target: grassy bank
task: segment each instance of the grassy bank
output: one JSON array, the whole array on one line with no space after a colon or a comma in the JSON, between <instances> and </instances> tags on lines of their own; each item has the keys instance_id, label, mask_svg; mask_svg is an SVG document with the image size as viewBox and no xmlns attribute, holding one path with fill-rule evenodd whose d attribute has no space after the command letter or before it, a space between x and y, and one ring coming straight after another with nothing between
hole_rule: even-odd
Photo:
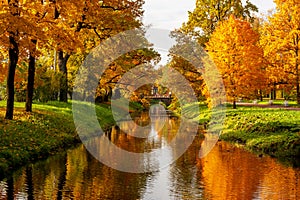
<instances>
[{"instance_id":1,"label":"grassy bank","mask_svg":"<svg viewBox=\"0 0 300 200\"><path fill-rule=\"evenodd\" d=\"M300 111L277 109L250 107L239 107L235 110L230 108L226 108L226 117L221 137L221 140L227 141L239 144L248 150L254 151L260 154L266 154L281 159L285 159L293 161L299 160L300 156ZM196 116L193 116L193 105L187 105L187 111L194 119L199 121L200 124L205 124L209 122L210 118L210 111L204 106L200 106L201 112L200 117Z\"/></svg>"},{"instance_id":2,"label":"grassy bank","mask_svg":"<svg viewBox=\"0 0 300 200\"><path fill-rule=\"evenodd\" d=\"M6 173L17 167L21 166L29 162L39 159L44 158L57 152L71 147L80 142L80 140L75 130L72 113L72 104L70 103L50 102L46 104L33 104L33 113L28 113L24 112L24 103L15 103L15 111L14 120L4 120L6 102L2 101L0 103L0 174ZM97 117L102 127L109 127L114 124L114 121L108 105L102 104L104 105L96 106Z\"/></svg>"}]
</instances>

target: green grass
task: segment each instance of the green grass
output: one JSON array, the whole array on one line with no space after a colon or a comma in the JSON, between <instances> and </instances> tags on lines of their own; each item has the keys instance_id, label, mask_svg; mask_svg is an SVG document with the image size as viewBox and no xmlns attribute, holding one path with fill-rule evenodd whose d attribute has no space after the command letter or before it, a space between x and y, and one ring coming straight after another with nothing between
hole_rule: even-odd
<instances>
[{"instance_id":1,"label":"green grass","mask_svg":"<svg viewBox=\"0 0 300 200\"><path fill-rule=\"evenodd\" d=\"M226 141L242 145L246 149L259 153L266 154L282 159L284 158L294 160L299 160L300 156L300 111L287 110L281 109L275 109L252 107L242 107L242 106L237 109L226 108L226 117L222 133L220 139ZM208 124L210 121L210 117L211 113L208 108L200 104L200 116L195 116L195 105L187 105L186 114L191 116L195 120L199 121L200 124Z\"/></svg>"},{"instance_id":2,"label":"green grass","mask_svg":"<svg viewBox=\"0 0 300 200\"><path fill-rule=\"evenodd\" d=\"M24 112L25 103L15 103L14 120L4 120L6 102L0 100L0 174L9 171L34 160L44 158L57 152L71 147L80 142L79 138L77 134L73 120L72 107L72 103L50 102L45 104L37 103L33 104L33 113L28 113ZM97 105L96 108L97 118L101 125L104 129L114 124L114 121L108 105L102 104L104 105ZM88 114L84 117L87 118Z\"/></svg>"},{"instance_id":3,"label":"green grass","mask_svg":"<svg viewBox=\"0 0 300 200\"><path fill-rule=\"evenodd\" d=\"M228 110L225 124L221 139L232 142L244 144L247 149L267 154L272 156L281 158L286 157L294 158L300 157L300 112L296 111L277 109L249 108L242 107L237 110Z\"/></svg>"}]
</instances>

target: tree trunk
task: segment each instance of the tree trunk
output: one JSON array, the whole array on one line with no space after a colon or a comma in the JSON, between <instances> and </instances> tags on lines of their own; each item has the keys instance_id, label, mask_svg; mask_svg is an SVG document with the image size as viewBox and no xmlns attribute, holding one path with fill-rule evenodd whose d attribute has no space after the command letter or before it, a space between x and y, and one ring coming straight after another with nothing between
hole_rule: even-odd
<instances>
[{"instance_id":1,"label":"tree trunk","mask_svg":"<svg viewBox=\"0 0 300 200\"><path fill-rule=\"evenodd\" d=\"M236 100L234 98L233 103L233 109L236 109L237 108L236 104Z\"/></svg>"},{"instance_id":2,"label":"tree trunk","mask_svg":"<svg viewBox=\"0 0 300 200\"><path fill-rule=\"evenodd\" d=\"M29 62L28 75L27 91L26 96L26 104L25 106L26 112L32 112L32 105L34 89L35 70L35 55L37 40L31 40L31 41L34 45L33 49L30 52Z\"/></svg>"},{"instance_id":3,"label":"tree trunk","mask_svg":"<svg viewBox=\"0 0 300 200\"><path fill-rule=\"evenodd\" d=\"M273 93L274 91L273 96L273 100L276 100L277 98L277 93L276 95L277 89L276 88L276 84L274 82L274 89Z\"/></svg>"},{"instance_id":4,"label":"tree trunk","mask_svg":"<svg viewBox=\"0 0 300 200\"><path fill-rule=\"evenodd\" d=\"M18 61L19 53L19 48L17 43L14 37L14 34L11 33L11 35L9 37L10 46L9 51L8 73L7 80L7 103L5 119L13 120L14 102L14 92L15 92L14 88L15 72Z\"/></svg>"},{"instance_id":5,"label":"tree trunk","mask_svg":"<svg viewBox=\"0 0 300 200\"><path fill-rule=\"evenodd\" d=\"M9 32L9 45L10 43L9 52L8 72L7 79L7 102L5 119L13 120L14 102L14 95L15 91L14 88L15 72L19 57L19 47L17 41L15 37L17 36L17 32ZM18 1L16 0L13 1L9 0L8 2L10 7L11 13L14 17L19 15L18 6Z\"/></svg>"},{"instance_id":6,"label":"tree trunk","mask_svg":"<svg viewBox=\"0 0 300 200\"><path fill-rule=\"evenodd\" d=\"M261 89L260 92L260 101L263 101L263 93Z\"/></svg>"},{"instance_id":7,"label":"tree trunk","mask_svg":"<svg viewBox=\"0 0 300 200\"><path fill-rule=\"evenodd\" d=\"M70 55L66 53L65 57L63 51L59 51L58 54L58 65L59 69L62 74L62 76L60 82L60 89L59 100L62 102L67 102L68 100L67 95L68 97L68 86L67 69L67 62L70 57Z\"/></svg>"},{"instance_id":8,"label":"tree trunk","mask_svg":"<svg viewBox=\"0 0 300 200\"><path fill-rule=\"evenodd\" d=\"M297 104L300 105L300 91L299 80L299 76L297 79Z\"/></svg>"},{"instance_id":9,"label":"tree trunk","mask_svg":"<svg viewBox=\"0 0 300 200\"><path fill-rule=\"evenodd\" d=\"M297 100L297 104L300 105L300 88L299 83L300 85L299 76L299 65L298 60L299 60L298 58L299 54L297 50L296 52L296 67L295 65L296 69L296 92Z\"/></svg>"}]
</instances>

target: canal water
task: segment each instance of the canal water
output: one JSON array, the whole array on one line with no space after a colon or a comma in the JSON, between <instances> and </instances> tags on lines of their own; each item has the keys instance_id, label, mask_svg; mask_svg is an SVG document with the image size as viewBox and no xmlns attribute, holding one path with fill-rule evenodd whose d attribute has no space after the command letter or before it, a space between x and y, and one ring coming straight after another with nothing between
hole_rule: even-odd
<instances>
[{"instance_id":1,"label":"canal water","mask_svg":"<svg viewBox=\"0 0 300 200\"><path fill-rule=\"evenodd\" d=\"M284 166L275 160L265 156L260 157L233 146L227 143L219 142L207 156L201 159L199 157L199 151L203 140L200 136L195 138L192 144L182 156L170 165L154 172L142 173L128 173L119 171L103 165L89 153L82 144L63 153L48 158L48 159L31 164L17 171L10 177L0 180L0 199L122 199L126 200L147 199L161 200L176 199L212 199L221 200L234 199L238 200L259 199L300 199L300 169ZM157 118L156 122L152 120L148 138L139 138L123 133L124 130L136 131L135 127L125 121L120 123L120 127L114 127L106 133L89 141L102 153L108 150L101 145L104 137L108 137L111 142L123 149L134 152L150 151L159 148L166 147L176 135L180 121L176 119L167 119L166 124L160 131L156 131L156 127L161 119ZM135 120L138 125L147 125L149 117L143 115ZM172 152L164 156L173 156L177 153Z\"/></svg>"}]
</instances>

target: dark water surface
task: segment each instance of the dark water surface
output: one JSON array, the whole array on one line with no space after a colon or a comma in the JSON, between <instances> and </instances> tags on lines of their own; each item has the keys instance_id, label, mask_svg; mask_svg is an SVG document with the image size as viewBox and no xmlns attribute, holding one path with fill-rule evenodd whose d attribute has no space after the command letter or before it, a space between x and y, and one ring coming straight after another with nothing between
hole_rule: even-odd
<instances>
[{"instance_id":1,"label":"dark water surface","mask_svg":"<svg viewBox=\"0 0 300 200\"><path fill-rule=\"evenodd\" d=\"M47 159L27 166L14 173L12 177L0 181L0 199L118 199L164 199L237 199L300 199L300 169L283 166L269 157L260 157L223 142L217 144L209 155L202 159L198 158L200 146L202 142L201 138L196 138L188 151L171 165L157 172L138 174L121 172L110 168L102 164L89 154L83 145ZM175 137L179 122L175 119L170 119L160 132L155 131L156 124L152 122L148 139L137 139L122 132L114 127L109 134L90 140L101 151L106 151L101 146L102 137L108 137L113 143L122 148L134 152L141 152L164 147ZM124 121L121 126L122 130L126 129L134 131L136 127L129 127ZM137 123L142 124L147 121L146 117L137 118ZM167 156L174 156L174 152L170 151Z\"/></svg>"}]
</instances>

